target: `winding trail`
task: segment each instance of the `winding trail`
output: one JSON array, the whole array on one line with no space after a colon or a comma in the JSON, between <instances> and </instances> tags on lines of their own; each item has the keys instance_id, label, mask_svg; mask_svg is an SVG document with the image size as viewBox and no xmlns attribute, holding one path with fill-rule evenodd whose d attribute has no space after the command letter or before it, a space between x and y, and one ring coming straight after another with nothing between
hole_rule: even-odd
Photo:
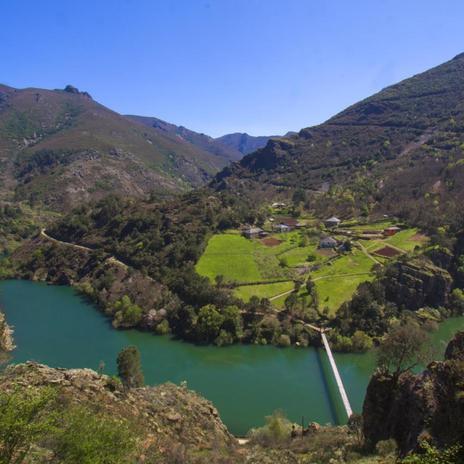
<instances>
[{"instance_id":1,"label":"winding trail","mask_svg":"<svg viewBox=\"0 0 464 464\"><path fill-rule=\"evenodd\" d=\"M93 252L97 251L97 250L81 245L69 242L62 241L48 235L45 228L42 228L40 232L40 236L48 240L61 245L88 252ZM108 262L119 266L125 268L123 269L128 269L130 266L113 256L109 256L106 260ZM150 276L145 276L151 281L156 282Z\"/></svg>"},{"instance_id":2,"label":"winding trail","mask_svg":"<svg viewBox=\"0 0 464 464\"><path fill-rule=\"evenodd\" d=\"M356 241L355 243L359 246L362 252L370 259L375 263L380 265L383 266L383 264L371 255L369 252L360 241Z\"/></svg>"}]
</instances>

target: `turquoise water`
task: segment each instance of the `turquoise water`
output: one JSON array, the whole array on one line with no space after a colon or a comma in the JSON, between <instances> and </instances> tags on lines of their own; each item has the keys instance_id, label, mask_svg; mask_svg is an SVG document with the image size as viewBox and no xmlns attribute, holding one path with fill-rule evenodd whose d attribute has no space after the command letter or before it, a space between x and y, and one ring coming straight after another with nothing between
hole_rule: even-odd
<instances>
[{"instance_id":1,"label":"turquoise water","mask_svg":"<svg viewBox=\"0 0 464 464\"><path fill-rule=\"evenodd\" d=\"M214 403L232 433L243 435L252 427L262 425L265 416L280 408L294 421L316 421L320 423L333 423L346 421L325 352L314 349L278 348L261 346L201 347L133 330L123 331L114 330L105 317L68 287L53 286L25 281L12 280L0 282L0 305L5 312L9 323L14 326L16 350L12 354L12 363L33 360L53 366L71 368L86 367L97 369L101 360L106 364L105 373L112 374L116 372L115 358L123 346L136 345L140 349L146 383L152 385L168 381L179 383L185 380L190 388L200 393ZM366 387L374 366L373 354L336 354L336 360L354 411L360 411ZM464 317L447 320L434 335L434 340L442 351L455 331L464 328Z\"/></svg>"}]
</instances>

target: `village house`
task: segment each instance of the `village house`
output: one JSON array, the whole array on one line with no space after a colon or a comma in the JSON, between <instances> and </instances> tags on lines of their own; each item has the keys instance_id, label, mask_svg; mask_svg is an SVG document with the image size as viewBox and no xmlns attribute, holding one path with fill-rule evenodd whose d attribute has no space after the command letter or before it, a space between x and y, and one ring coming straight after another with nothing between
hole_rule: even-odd
<instances>
[{"instance_id":1,"label":"village house","mask_svg":"<svg viewBox=\"0 0 464 464\"><path fill-rule=\"evenodd\" d=\"M251 227L247 227L242 230L242 235L245 237L250 239L256 237L262 237L268 234L258 227L254 227L250 226Z\"/></svg>"},{"instance_id":2,"label":"village house","mask_svg":"<svg viewBox=\"0 0 464 464\"><path fill-rule=\"evenodd\" d=\"M396 226L392 226L385 229L384 228L383 234L386 236L392 236L394 235L401 230L399 227Z\"/></svg>"},{"instance_id":3,"label":"village house","mask_svg":"<svg viewBox=\"0 0 464 464\"><path fill-rule=\"evenodd\" d=\"M339 226L341 222L341 220L334 216L324 221L326 227L329 228L334 228Z\"/></svg>"},{"instance_id":4,"label":"village house","mask_svg":"<svg viewBox=\"0 0 464 464\"><path fill-rule=\"evenodd\" d=\"M274 225L273 228L276 232L283 233L289 232L291 230L289 226L285 224L280 223Z\"/></svg>"},{"instance_id":5,"label":"village house","mask_svg":"<svg viewBox=\"0 0 464 464\"><path fill-rule=\"evenodd\" d=\"M276 223L286 225L290 230L294 229L299 226L298 225L299 223L297 219L289 217L276 217L275 220Z\"/></svg>"},{"instance_id":6,"label":"village house","mask_svg":"<svg viewBox=\"0 0 464 464\"><path fill-rule=\"evenodd\" d=\"M321 239L319 243L319 248L325 249L332 248L336 248L338 244L337 240L331 237L325 237Z\"/></svg>"}]
</instances>

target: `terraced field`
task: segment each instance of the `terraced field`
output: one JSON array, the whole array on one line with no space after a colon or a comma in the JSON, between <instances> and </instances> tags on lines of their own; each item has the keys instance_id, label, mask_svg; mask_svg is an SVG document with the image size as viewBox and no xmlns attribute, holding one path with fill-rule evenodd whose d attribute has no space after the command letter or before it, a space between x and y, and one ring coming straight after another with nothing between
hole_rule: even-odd
<instances>
[{"instance_id":1,"label":"terraced field","mask_svg":"<svg viewBox=\"0 0 464 464\"><path fill-rule=\"evenodd\" d=\"M304 280L310 277L315 282L319 300L319 310L327 309L333 315L342 303L350 299L359 284L373 278L372 268L377 263L385 264L390 258L376 255L376 251L389 247L400 254L413 251L416 246L424 244L427 238L419 233L417 229L405 229L386 239L364 240L355 243L351 252L338 255L335 251L318 249L319 238L299 230L281 234L271 234L264 239L246 239L236 230L212 236L209 241L205 252L196 266L197 272L214 282L215 276L222 275L226 281L236 284L234 294L246 302L254 295L260 298L269 298L276 309L282 308L288 295L293 290L295 279ZM353 231L380 230L394 224L390 220L381 222L352 226ZM298 295L303 298L307 294L303 285ZM333 235L343 242L346 237Z\"/></svg>"}]
</instances>

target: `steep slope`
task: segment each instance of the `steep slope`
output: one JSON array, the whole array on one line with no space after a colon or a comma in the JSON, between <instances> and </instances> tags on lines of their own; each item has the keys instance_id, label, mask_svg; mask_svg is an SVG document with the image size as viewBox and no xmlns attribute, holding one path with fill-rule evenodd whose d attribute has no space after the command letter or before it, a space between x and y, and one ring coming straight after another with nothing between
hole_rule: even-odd
<instances>
[{"instance_id":1,"label":"steep slope","mask_svg":"<svg viewBox=\"0 0 464 464\"><path fill-rule=\"evenodd\" d=\"M243 153L234 147L222 143L218 140L207 135L190 130L182 126L177 126L154 117L148 117L133 115L127 115L126 117L133 121L155 129L162 134L166 136L171 137L175 140L181 140L186 141L197 147L222 159L228 163L232 161L238 161L243 157Z\"/></svg>"},{"instance_id":2,"label":"steep slope","mask_svg":"<svg viewBox=\"0 0 464 464\"><path fill-rule=\"evenodd\" d=\"M215 140L223 145L235 150L239 151L242 155L246 155L266 146L267 142L270 140L271 136L251 136L246 133L232 133L216 138Z\"/></svg>"},{"instance_id":3,"label":"steep slope","mask_svg":"<svg viewBox=\"0 0 464 464\"><path fill-rule=\"evenodd\" d=\"M0 393L17 391L26 387L29 391L52 387L58 394L57 402L65 411L76 405L87 408L93 413L126 421L136 432L136 462L154 462L161 463L184 462L197 462L194 457L199 454L203 456L213 458L217 454L233 456L237 443L220 420L218 412L211 403L187 388L168 383L153 387L136 388L128 391L115 379L106 375L101 375L89 369L55 369L44 365L29 363L8 366L0 377ZM44 448L53 447L53 440L44 440L45 443L38 443ZM26 462L46 462L35 460ZM59 406L52 405L57 411Z\"/></svg>"},{"instance_id":4,"label":"steep slope","mask_svg":"<svg viewBox=\"0 0 464 464\"><path fill-rule=\"evenodd\" d=\"M315 208L319 206L327 212L328 207L351 214L353 209L371 210L375 208L400 214L415 216L415 220L431 220L446 211L449 218L464 198L464 165L463 159L464 139L464 53L437 67L392 86L348 108L319 126L304 129L294 136L270 140L264 148L243 158L240 163L226 169L218 175L213 185L217 188L229 188L251 195L268 199L278 193L288 196L297 188L305 189Z\"/></svg>"},{"instance_id":5,"label":"steep slope","mask_svg":"<svg viewBox=\"0 0 464 464\"><path fill-rule=\"evenodd\" d=\"M464 332L458 332L448 346L444 361L431 363L423 373L416 375L410 372L405 372L397 379L394 375L387 372L378 371L371 377L363 407L364 429L367 446L372 447L381 440L395 439L401 452L406 453L416 448L421 440L425 439L442 447L462 443L464 436L464 423L462 419L464 412L463 394L464 390L464 353L462 349L464 342Z\"/></svg>"},{"instance_id":6,"label":"steep slope","mask_svg":"<svg viewBox=\"0 0 464 464\"><path fill-rule=\"evenodd\" d=\"M33 88L19 90L0 85L0 191L5 197L14 192L17 199L39 200L56 207L61 208L114 192L128 195L143 196L149 193L164 194L187 189L202 184L227 163L222 159L198 148L185 140L176 140L148 127L142 127L97 103L86 93L69 86L64 91L58 90L53 91Z\"/></svg>"}]
</instances>

